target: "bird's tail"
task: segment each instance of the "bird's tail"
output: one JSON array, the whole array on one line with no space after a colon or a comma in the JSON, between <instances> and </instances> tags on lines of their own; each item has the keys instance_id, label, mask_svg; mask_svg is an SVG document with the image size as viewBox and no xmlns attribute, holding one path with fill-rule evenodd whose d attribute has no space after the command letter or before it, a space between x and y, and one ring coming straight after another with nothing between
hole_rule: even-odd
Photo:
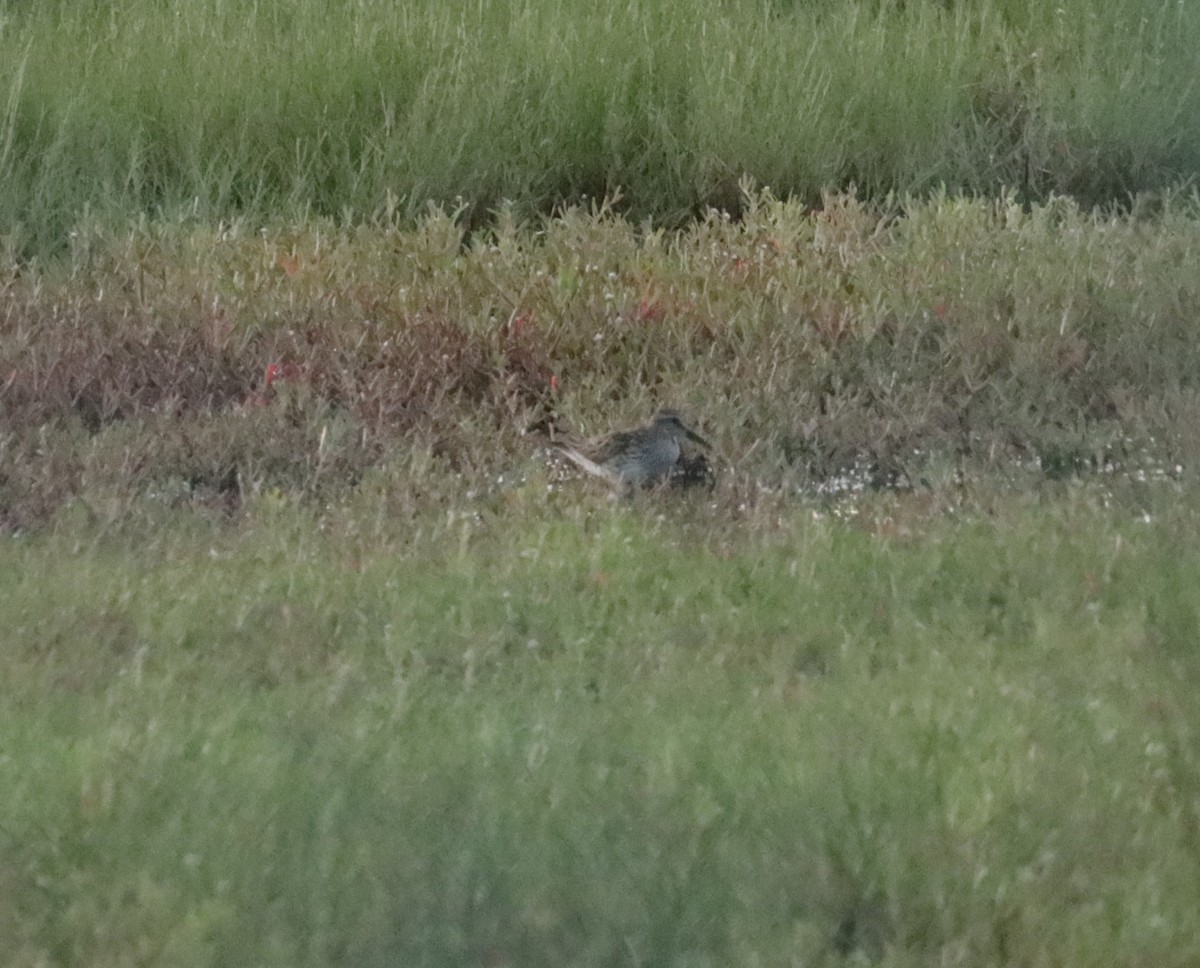
<instances>
[{"instance_id":1,"label":"bird's tail","mask_svg":"<svg viewBox=\"0 0 1200 968\"><path fill-rule=\"evenodd\" d=\"M562 444L555 444L555 449L577 466L588 473L601 478L610 479L611 475L603 468L572 447Z\"/></svg>"}]
</instances>

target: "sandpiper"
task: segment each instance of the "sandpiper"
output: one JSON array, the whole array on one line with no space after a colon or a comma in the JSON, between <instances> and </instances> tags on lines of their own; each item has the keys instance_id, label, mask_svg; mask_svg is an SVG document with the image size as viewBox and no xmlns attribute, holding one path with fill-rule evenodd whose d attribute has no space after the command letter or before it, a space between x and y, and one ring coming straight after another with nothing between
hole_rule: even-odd
<instances>
[{"instance_id":1,"label":"sandpiper","mask_svg":"<svg viewBox=\"0 0 1200 968\"><path fill-rule=\"evenodd\" d=\"M649 423L631 430L619 431L586 441L563 440L555 445L561 453L586 472L610 481L618 490L627 491L637 487L650 487L679 477L681 469L686 473L693 473L697 461L702 461L706 470L708 466L702 455L694 458L686 458L682 441L690 440L708 449L710 444L687 426L678 410L664 409L657 412Z\"/></svg>"}]
</instances>

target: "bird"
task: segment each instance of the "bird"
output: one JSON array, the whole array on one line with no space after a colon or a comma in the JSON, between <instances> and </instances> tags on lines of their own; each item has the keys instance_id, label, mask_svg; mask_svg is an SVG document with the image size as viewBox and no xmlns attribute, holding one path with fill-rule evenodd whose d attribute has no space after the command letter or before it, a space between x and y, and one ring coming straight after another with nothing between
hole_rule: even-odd
<instances>
[{"instance_id":1,"label":"bird","mask_svg":"<svg viewBox=\"0 0 1200 968\"><path fill-rule=\"evenodd\" d=\"M587 440L577 440L567 437L554 445L560 453L587 473L609 481L618 490L627 492L639 487L649 487L666 482L682 482L682 486L688 486L702 463L705 475L711 470L702 454L691 458L685 454L684 441L689 440L709 450L711 445L687 425L679 411L661 408L645 425Z\"/></svg>"}]
</instances>

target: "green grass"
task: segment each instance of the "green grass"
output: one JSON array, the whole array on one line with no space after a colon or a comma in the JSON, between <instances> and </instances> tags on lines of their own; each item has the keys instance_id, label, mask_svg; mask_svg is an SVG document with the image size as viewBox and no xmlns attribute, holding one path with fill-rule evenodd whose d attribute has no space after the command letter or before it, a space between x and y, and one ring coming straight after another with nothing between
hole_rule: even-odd
<instances>
[{"instance_id":1,"label":"green grass","mask_svg":"<svg viewBox=\"0 0 1200 968\"><path fill-rule=\"evenodd\" d=\"M168 5L143 0L109 4L5 4L0 17L0 230L24 257L61 253L72 231L95 222L122 227L142 216L190 225L240 217L267 224L314 215L352 220L420 215L428 203L463 199L477 221L506 198L528 213L621 190L629 214L676 223L705 204L737 207L742 174L813 203L823 190L856 184L865 198L899 192L1019 190L1026 201L1069 192L1090 206L1193 179L1200 160L1200 91L1192 80L1200 17L1189 3L1073 0L1051 5L1023 0L947 3L654 0L617 5L517 2L448 6L443 3L303 0L280 10L247 0Z\"/></svg>"},{"instance_id":2,"label":"green grass","mask_svg":"<svg viewBox=\"0 0 1200 968\"><path fill-rule=\"evenodd\" d=\"M267 502L225 525L184 511L101 528L64 521L56 533L0 542L4 713L0 774L0 915L11 965L842 964L864 956L894 965L1187 965L1200 956L1196 735L1198 524L1194 499L1160 491L1142 515L1077 485L1031 498L993 498L988 515L929 516L916 499L882 496L865 504L854 524L801 509L728 521L700 505L517 502L501 510L364 527L360 507L336 506L317 516Z\"/></svg>"}]
</instances>

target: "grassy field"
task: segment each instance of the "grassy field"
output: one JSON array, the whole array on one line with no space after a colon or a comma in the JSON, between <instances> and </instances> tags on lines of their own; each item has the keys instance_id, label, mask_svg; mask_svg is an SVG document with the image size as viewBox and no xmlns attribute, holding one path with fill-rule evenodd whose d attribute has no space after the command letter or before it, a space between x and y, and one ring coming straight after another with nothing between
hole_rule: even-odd
<instances>
[{"instance_id":1,"label":"grassy field","mask_svg":"<svg viewBox=\"0 0 1200 968\"><path fill-rule=\"evenodd\" d=\"M1179 966L1200 964L1200 340L1200 204L1191 181L1200 166L1200 6L1173 2L661 0L625 3L211 2L0 3L0 968L668 966ZM546 459L550 431L596 433L642 421L659 406L680 407L714 445L715 486L612 498L598 482L567 478Z\"/></svg>"},{"instance_id":2,"label":"grassy field","mask_svg":"<svg viewBox=\"0 0 1200 968\"><path fill-rule=\"evenodd\" d=\"M1197 768L1200 503L1196 487L1200 222L1192 199L1120 218L1085 214L1063 198L1046 207L940 197L881 209L833 195L817 211L749 191L740 222L715 214L676 235L637 227L603 208L523 223L509 210L485 233L436 212L410 230L311 223L287 230L80 232L66 261L8 272L0 289L0 924L5 966L248 965L1192 965L1200 956L1200 772ZM556 483L539 450L548 422L592 432L641 419L658 404L682 405L717 447L716 488L615 501L587 480Z\"/></svg>"},{"instance_id":3,"label":"grassy field","mask_svg":"<svg viewBox=\"0 0 1200 968\"><path fill-rule=\"evenodd\" d=\"M0 729L0 926L7 965L840 965L1193 965L1200 956L1200 765L1197 761L1200 522L1195 497L1163 485L1133 508L1096 488L1073 483L1031 495L988 495L986 505L947 516L922 495L876 495L849 521L790 505L730 517L699 503L648 498L628 505L521 494L502 507L401 521L353 502L313 513L258 500L233 522L182 512L99 528L81 521L48 535L0 539L4 713Z\"/></svg>"},{"instance_id":4,"label":"grassy field","mask_svg":"<svg viewBox=\"0 0 1200 968\"><path fill-rule=\"evenodd\" d=\"M914 200L882 212L848 196L828 196L820 210L750 192L741 221L714 214L679 234L641 229L601 208L525 223L502 211L494 231L471 235L450 214L433 213L410 231L314 224L268 234L237 227L187 234L151 225L122 235L80 234L70 260L42 271L12 270L4 284L0 360L6 432L1 437L0 517L8 529L40 528L81 497L100 519L118 518L141 501L235 509L249 496L276 491L287 500L330 500L371 480L406 481L398 511L445 510L447 488L491 499L522 475L539 474L536 431L552 424L590 434L641 421L660 404L684 408L716 444L725 469L717 503L731 508L771 491L810 491L857 466L870 481L936 486L960 475L1062 476L1115 468L1195 476L1200 459L1200 278L1195 271L1200 232L1195 199L1179 198L1152 214L1111 217L1085 214L1065 198L1027 213L1013 201Z\"/></svg>"},{"instance_id":5,"label":"grassy field","mask_svg":"<svg viewBox=\"0 0 1200 968\"><path fill-rule=\"evenodd\" d=\"M448 205L462 197L477 222L504 198L530 213L620 190L630 216L675 224L708 204L736 208L743 174L814 204L825 189L857 186L863 198L936 189L991 194L1015 187L1025 202L1068 192L1088 205L1119 202L1193 178L1200 164L1200 88L1193 81L1200 9L1174 0L959 0L639 0L603 5L572 0L448 4L429 0L297 0L280 9L254 0L208 0L181 5L144 0L106 3L4 3L0 14L0 237L20 257L57 255L78 223L126 224L139 216L192 226L238 217L271 225L316 215L351 222L383 217L408 222L432 201Z\"/></svg>"}]
</instances>

